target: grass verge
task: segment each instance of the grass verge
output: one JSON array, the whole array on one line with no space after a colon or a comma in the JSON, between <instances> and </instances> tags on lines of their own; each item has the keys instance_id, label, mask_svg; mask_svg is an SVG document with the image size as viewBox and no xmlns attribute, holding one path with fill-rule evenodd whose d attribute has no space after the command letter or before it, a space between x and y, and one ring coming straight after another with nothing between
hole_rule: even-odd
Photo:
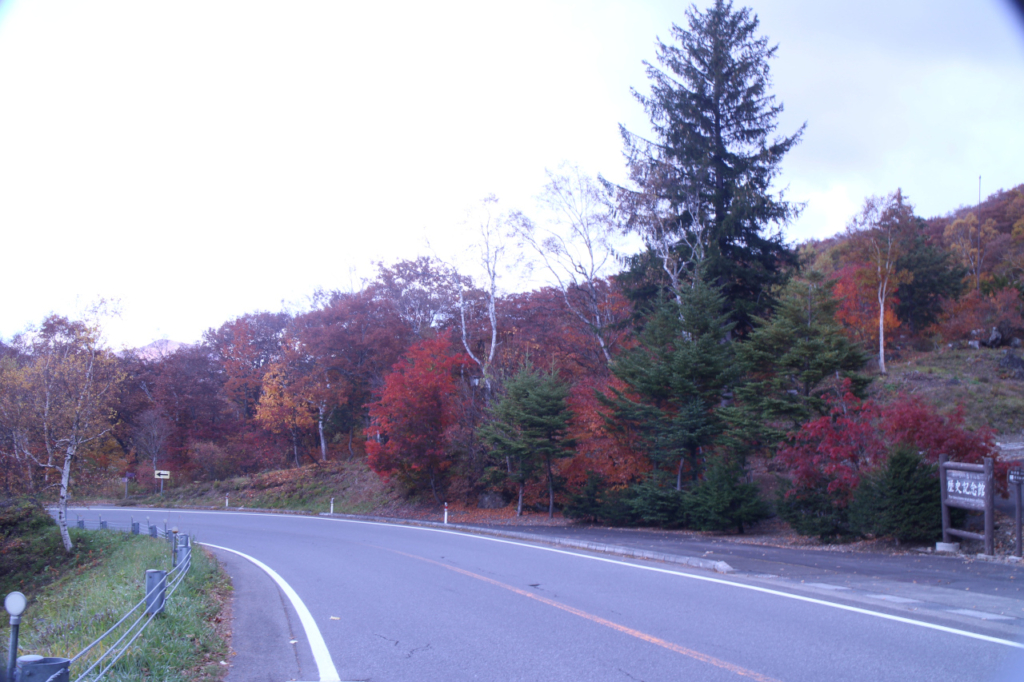
<instances>
[{"instance_id":1,"label":"grass verge","mask_svg":"<svg viewBox=\"0 0 1024 682\"><path fill-rule=\"evenodd\" d=\"M973 430L986 425L1003 434L1019 434L1021 430L1020 416L1024 408L1024 381L1015 378L1010 371L999 366L999 361L1006 355L1006 349L953 349L942 347L936 351L919 353L905 352L900 360L889 363L889 375L877 377L870 390L876 397L884 400L902 393L919 396L944 412L963 406L966 425Z\"/></svg>"},{"instance_id":2,"label":"grass verge","mask_svg":"<svg viewBox=\"0 0 1024 682\"><path fill-rule=\"evenodd\" d=\"M231 507L275 509L315 512L329 511L333 497L336 513L369 514L386 507L394 499L394 492L361 460L313 464L293 469L284 469L228 479L223 481L186 483L167 490L163 495L155 494L135 497L128 501L117 501L119 505L190 506L223 507L226 497Z\"/></svg>"},{"instance_id":3,"label":"grass verge","mask_svg":"<svg viewBox=\"0 0 1024 682\"><path fill-rule=\"evenodd\" d=\"M100 635L144 597L145 569L155 568L167 570L171 569L168 543L143 536L133 536L114 531L77 531L73 536L80 542L92 540L93 561L79 566L30 596L30 602L22 621L19 654L72 657ZM191 569L168 602L164 613L156 616L127 652L103 678L112 681L158 680L173 682L221 680L227 670L220 663L227 656L228 646L218 633L219 611L231 586L213 558L196 546ZM71 678L78 676L121 635L120 628L71 667ZM2 661L8 660L5 639L1 644Z\"/></svg>"}]
</instances>

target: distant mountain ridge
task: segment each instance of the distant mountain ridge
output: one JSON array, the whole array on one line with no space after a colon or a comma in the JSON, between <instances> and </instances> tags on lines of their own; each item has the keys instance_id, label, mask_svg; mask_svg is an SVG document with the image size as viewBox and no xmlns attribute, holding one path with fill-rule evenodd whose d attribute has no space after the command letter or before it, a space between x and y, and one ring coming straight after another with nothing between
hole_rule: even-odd
<instances>
[{"instance_id":1,"label":"distant mountain ridge","mask_svg":"<svg viewBox=\"0 0 1024 682\"><path fill-rule=\"evenodd\" d=\"M136 355L141 359L149 361L159 360L175 352L187 344L161 338L135 350Z\"/></svg>"}]
</instances>

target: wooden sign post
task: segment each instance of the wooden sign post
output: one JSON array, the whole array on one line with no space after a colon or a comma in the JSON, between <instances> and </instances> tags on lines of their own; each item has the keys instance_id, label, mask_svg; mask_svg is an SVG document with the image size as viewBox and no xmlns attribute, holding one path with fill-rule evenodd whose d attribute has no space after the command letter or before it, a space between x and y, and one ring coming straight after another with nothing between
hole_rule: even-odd
<instances>
[{"instance_id":1,"label":"wooden sign post","mask_svg":"<svg viewBox=\"0 0 1024 682\"><path fill-rule=\"evenodd\" d=\"M947 455L940 455L939 467L942 510L943 543L952 543L951 536L984 541L985 554L994 555L994 490L993 459L985 458L983 464L971 464L947 461ZM980 534L951 527L949 510L951 507L984 512L984 533Z\"/></svg>"},{"instance_id":2,"label":"wooden sign post","mask_svg":"<svg viewBox=\"0 0 1024 682\"><path fill-rule=\"evenodd\" d=\"M1007 477L1008 483L1014 485L1016 506L1015 511L1015 556L1022 557L1022 531L1021 527L1022 515L1022 484L1024 484L1024 469L1018 468L1013 468L1008 471Z\"/></svg>"}]
</instances>

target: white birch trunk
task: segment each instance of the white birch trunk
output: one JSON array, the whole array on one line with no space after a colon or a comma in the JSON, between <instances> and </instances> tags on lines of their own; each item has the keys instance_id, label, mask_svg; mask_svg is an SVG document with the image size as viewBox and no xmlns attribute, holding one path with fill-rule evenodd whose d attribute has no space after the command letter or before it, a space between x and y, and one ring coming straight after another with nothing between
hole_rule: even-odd
<instances>
[{"instance_id":1,"label":"white birch trunk","mask_svg":"<svg viewBox=\"0 0 1024 682\"><path fill-rule=\"evenodd\" d=\"M58 526L65 550L68 553L72 552L73 546L68 529L67 514L68 492L72 460L74 459L74 445L69 445L66 452L63 466L61 472L61 477L58 510Z\"/></svg>"}]
</instances>

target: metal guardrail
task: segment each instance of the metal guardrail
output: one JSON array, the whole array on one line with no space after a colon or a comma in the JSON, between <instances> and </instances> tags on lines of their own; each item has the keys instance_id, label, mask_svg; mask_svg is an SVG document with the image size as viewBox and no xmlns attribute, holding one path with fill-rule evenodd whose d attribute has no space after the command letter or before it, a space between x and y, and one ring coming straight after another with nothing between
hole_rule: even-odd
<instances>
[{"instance_id":1,"label":"metal guardrail","mask_svg":"<svg viewBox=\"0 0 1024 682\"><path fill-rule=\"evenodd\" d=\"M81 659L107 638L120 631L119 637L102 652L73 682L98 682L115 665L158 614L163 612L167 602L180 585L191 568L192 538L187 534L179 534L176 529L171 531L149 523L147 518L145 529L151 537L167 540L171 547L172 567L169 571L152 569L146 571L146 592L142 599L131 608L111 627L70 659L23 656L15 661L12 654L6 677L9 682L70 682L70 666ZM76 524L79 529L111 530L141 535L142 525L132 519L128 524L103 521L100 516L97 521L88 521L78 518ZM12 633L11 652L17 652L16 615L12 613ZM144 605L143 611L127 627L121 627ZM17 617L20 622L20 612Z\"/></svg>"}]
</instances>

